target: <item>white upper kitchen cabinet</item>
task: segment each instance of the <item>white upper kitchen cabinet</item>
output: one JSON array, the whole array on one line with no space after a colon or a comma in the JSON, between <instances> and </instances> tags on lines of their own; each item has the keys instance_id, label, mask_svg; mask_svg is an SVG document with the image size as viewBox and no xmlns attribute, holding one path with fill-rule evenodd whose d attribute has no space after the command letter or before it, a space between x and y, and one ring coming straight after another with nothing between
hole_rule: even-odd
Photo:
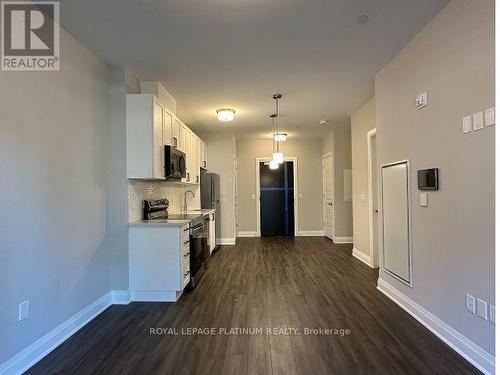
<instances>
[{"instance_id":1,"label":"white upper kitchen cabinet","mask_svg":"<svg viewBox=\"0 0 500 375\"><path fill-rule=\"evenodd\" d=\"M201 168L207 169L207 149L206 145L204 141L200 140L200 144L201 148L200 153L200 164Z\"/></svg>"},{"instance_id":2,"label":"white upper kitchen cabinet","mask_svg":"<svg viewBox=\"0 0 500 375\"><path fill-rule=\"evenodd\" d=\"M172 123L172 145L182 151L180 144L180 127L181 129L180 121L177 117L173 116Z\"/></svg>"},{"instance_id":3,"label":"white upper kitchen cabinet","mask_svg":"<svg viewBox=\"0 0 500 375\"><path fill-rule=\"evenodd\" d=\"M169 139L165 140L164 136L170 134L171 129L165 129L165 124L164 117L165 111L164 107L155 96L148 94L129 94L126 98L126 116L127 138L127 177L131 179L162 179L165 177L164 164L164 145L170 143Z\"/></svg>"},{"instance_id":4,"label":"white upper kitchen cabinet","mask_svg":"<svg viewBox=\"0 0 500 375\"><path fill-rule=\"evenodd\" d=\"M164 114L163 137L164 143L170 145L175 145L173 141L173 135L172 131L173 125L173 116L169 111L165 109Z\"/></svg>"},{"instance_id":5,"label":"white upper kitchen cabinet","mask_svg":"<svg viewBox=\"0 0 500 375\"><path fill-rule=\"evenodd\" d=\"M199 153L199 138L195 135L197 134L192 133L191 136L191 152L192 156L191 160L192 182L195 183L199 183L200 177Z\"/></svg>"},{"instance_id":6,"label":"white upper kitchen cabinet","mask_svg":"<svg viewBox=\"0 0 500 375\"><path fill-rule=\"evenodd\" d=\"M192 134L190 130L185 125L181 123L181 140L183 140L184 146L184 150L181 150L185 153L186 165L186 178L182 181L189 183L193 183L192 164L192 157L191 142Z\"/></svg>"},{"instance_id":7,"label":"white upper kitchen cabinet","mask_svg":"<svg viewBox=\"0 0 500 375\"><path fill-rule=\"evenodd\" d=\"M180 120L176 119L179 129L179 144L178 149L183 152L186 153L187 147L186 141L187 137L187 128Z\"/></svg>"}]
</instances>

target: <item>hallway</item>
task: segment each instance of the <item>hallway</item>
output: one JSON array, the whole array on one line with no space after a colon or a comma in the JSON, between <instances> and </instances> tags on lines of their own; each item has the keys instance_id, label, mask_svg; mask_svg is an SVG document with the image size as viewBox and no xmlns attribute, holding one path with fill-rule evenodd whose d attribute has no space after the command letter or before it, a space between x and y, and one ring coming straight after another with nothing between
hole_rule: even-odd
<instances>
[{"instance_id":1,"label":"hallway","mask_svg":"<svg viewBox=\"0 0 500 375\"><path fill-rule=\"evenodd\" d=\"M313 237L290 238L239 238L236 246L224 246L213 255L207 271L198 288L182 295L178 303L132 303L127 306L113 305L32 368L28 373L103 374L305 374L473 374L480 373L425 328L376 289L377 273L350 255L350 245L333 245L327 238ZM344 329L343 334L305 335L305 328ZM227 334L230 328L262 328L264 333L256 335ZM217 334L183 335L181 331L190 328L215 328ZM150 335L150 328L175 328L177 335ZM281 335L279 328L289 328L290 335ZM267 328L273 328L277 334L267 334Z\"/></svg>"}]
</instances>

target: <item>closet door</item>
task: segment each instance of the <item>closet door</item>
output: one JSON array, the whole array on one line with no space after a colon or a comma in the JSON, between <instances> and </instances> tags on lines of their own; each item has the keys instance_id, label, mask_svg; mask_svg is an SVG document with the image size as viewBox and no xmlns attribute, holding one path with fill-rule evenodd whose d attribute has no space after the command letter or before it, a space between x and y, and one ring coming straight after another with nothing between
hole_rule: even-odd
<instances>
[{"instance_id":1,"label":"closet door","mask_svg":"<svg viewBox=\"0 0 500 375\"><path fill-rule=\"evenodd\" d=\"M411 243L410 230L409 167L408 161L393 163L382 166L382 214L383 236L383 262L384 270L401 281L411 286L412 282L411 267Z\"/></svg>"}]
</instances>

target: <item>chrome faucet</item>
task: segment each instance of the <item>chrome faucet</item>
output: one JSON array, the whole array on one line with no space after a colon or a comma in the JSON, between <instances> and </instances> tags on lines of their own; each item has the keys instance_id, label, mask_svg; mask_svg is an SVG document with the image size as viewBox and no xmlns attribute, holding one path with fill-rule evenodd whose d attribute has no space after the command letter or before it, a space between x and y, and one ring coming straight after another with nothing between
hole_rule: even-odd
<instances>
[{"instance_id":1,"label":"chrome faucet","mask_svg":"<svg viewBox=\"0 0 500 375\"><path fill-rule=\"evenodd\" d=\"M195 197L195 193L190 190L186 190L188 191L185 191L184 196L184 211L187 211L187 193L191 193L193 198Z\"/></svg>"}]
</instances>

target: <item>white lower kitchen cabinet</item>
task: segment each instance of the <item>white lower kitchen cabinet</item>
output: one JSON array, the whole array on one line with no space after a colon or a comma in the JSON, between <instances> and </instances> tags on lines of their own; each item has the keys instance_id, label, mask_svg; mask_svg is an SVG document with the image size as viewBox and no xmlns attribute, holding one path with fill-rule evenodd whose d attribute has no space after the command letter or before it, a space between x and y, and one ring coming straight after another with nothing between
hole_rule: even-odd
<instances>
[{"instance_id":1,"label":"white lower kitchen cabinet","mask_svg":"<svg viewBox=\"0 0 500 375\"><path fill-rule=\"evenodd\" d=\"M138 225L129 227L129 286L132 301L154 301L173 302L178 299L190 280L189 237L189 225Z\"/></svg>"},{"instance_id":2,"label":"white lower kitchen cabinet","mask_svg":"<svg viewBox=\"0 0 500 375\"><path fill-rule=\"evenodd\" d=\"M215 212L211 212L213 213L210 213L209 232L209 245L210 255L216 246L216 235L215 216Z\"/></svg>"}]
</instances>

